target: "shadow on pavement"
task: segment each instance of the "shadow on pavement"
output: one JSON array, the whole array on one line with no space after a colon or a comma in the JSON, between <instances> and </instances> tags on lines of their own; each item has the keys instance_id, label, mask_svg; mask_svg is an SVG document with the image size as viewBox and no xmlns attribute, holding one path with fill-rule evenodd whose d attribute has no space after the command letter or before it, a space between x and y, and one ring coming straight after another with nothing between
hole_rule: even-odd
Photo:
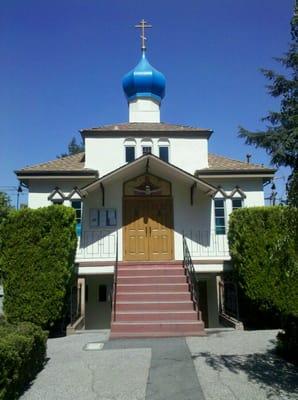
<instances>
[{"instance_id":1,"label":"shadow on pavement","mask_svg":"<svg viewBox=\"0 0 298 400\"><path fill-rule=\"evenodd\" d=\"M273 351L269 351L265 353L261 353L242 355L218 355L207 352L203 352L192 355L192 358L195 359L200 357L205 359L206 364L218 372L221 372L226 369L235 374L242 372L246 374L249 380L258 384L267 391L269 398L272 395L281 394L285 392L289 394L296 394L298 397L298 368L277 357Z\"/></svg>"}]
</instances>

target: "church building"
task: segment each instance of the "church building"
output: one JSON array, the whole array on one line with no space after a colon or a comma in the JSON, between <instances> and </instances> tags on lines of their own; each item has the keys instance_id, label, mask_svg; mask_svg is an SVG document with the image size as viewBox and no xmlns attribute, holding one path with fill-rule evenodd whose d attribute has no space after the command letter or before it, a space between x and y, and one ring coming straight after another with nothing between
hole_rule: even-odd
<instances>
[{"instance_id":1,"label":"church building","mask_svg":"<svg viewBox=\"0 0 298 400\"><path fill-rule=\"evenodd\" d=\"M145 337L202 335L207 327L219 327L222 310L222 297L223 273L232 269L227 238L229 214L239 207L264 206L263 184L273 178L274 170L264 166L236 160L210 153L207 148L212 129L160 122L160 113L166 85L165 76L149 64L146 51L144 30L147 24L142 20L140 26L142 30L142 47L140 60L136 67L126 74L121 82L128 104L128 122L88 128L80 130L85 146L85 152L26 167L16 172L18 179L29 188L28 206L32 208L63 204L74 208L76 212L78 244L76 256L78 303L76 317L72 322L73 329L111 329L111 337Z\"/></svg>"}]
</instances>

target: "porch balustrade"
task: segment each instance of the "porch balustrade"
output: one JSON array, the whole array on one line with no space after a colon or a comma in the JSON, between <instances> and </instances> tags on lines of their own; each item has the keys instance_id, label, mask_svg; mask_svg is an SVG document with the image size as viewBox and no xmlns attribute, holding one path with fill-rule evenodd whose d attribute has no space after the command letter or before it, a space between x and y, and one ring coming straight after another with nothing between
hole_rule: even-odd
<instances>
[{"instance_id":1,"label":"porch balustrade","mask_svg":"<svg viewBox=\"0 0 298 400\"><path fill-rule=\"evenodd\" d=\"M111 232L111 230L103 229L96 230L83 230L80 237L78 238L78 242L76 256L76 260L91 259L98 259L109 260L114 261L116 256L116 241L117 235L116 231Z\"/></svg>"},{"instance_id":2,"label":"porch balustrade","mask_svg":"<svg viewBox=\"0 0 298 400\"><path fill-rule=\"evenodd\" d=\"M110 260L114 262L116 255L117 232L106 229L90 230L84 230L78 240L78 244L76 256L76 260L80 261L85 259L102 260ZM215 233L215 231L190 230L183 233L186 240L192 259L214 257L225 257L229 256L229 251L227 235L219 235Z\"/></svg>"},{"instance_id":3,"label":"porch balustrade","mask_svg":"<svg viewBox=\"0 0 298 400\"><path fill-rule=\"evenodd\" d=\"M229 250L227 234L218 234L214 231L207 231L199 230L197 231L192 230L184 232L184 236L186 240L192 259L203 257L225 257L229 256Z\"/></svg>"}]
</instances>

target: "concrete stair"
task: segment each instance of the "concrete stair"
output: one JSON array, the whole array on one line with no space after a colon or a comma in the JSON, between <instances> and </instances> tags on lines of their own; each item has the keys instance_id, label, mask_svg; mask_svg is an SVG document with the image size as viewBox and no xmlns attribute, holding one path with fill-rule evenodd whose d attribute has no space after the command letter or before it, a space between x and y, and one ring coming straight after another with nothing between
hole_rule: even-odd
<instances>
[{"instance_id":1,"label":"concrete stair","mask_svg":"<svg viewBox=\"0 0 298 400\"><path fill-rule=\"evenodd\" d=\"M114 318L114 305L113 308L110 339L122 338L155 337L192 336L199 336L204 335L204 324L194 307L191 297L187 280L185 275L183 266L181 264L163 263L120 263L118 269L116 303L116 318Z\"/></svg>"}]
</instances>

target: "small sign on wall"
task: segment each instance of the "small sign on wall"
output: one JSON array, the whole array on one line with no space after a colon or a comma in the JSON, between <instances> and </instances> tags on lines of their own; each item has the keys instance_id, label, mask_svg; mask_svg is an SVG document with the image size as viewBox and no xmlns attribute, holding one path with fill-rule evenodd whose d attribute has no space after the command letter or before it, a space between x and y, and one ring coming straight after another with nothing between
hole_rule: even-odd
<instances>
[{"instance_id":1,"label":"small sign on wall","mask_svg":"<svg viewBox=\"0 0 298 400\"><path fill-rule=\"evenodd\" d=\"M117 218L116 209L108 208L103 208L99 209L90 209L90 227L94 228L95 227L112 227L117 225Z\"/></svg>"}]
</instances>

